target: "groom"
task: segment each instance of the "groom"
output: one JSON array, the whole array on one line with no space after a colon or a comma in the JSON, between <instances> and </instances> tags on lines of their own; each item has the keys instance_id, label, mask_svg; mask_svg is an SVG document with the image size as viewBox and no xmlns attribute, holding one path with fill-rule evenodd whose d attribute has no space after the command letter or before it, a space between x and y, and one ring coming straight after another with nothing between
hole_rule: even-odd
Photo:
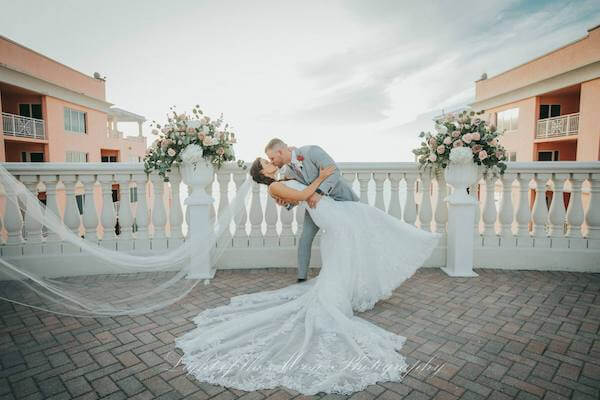
<instances>
[{"instance_id":1,"label":"groom","mask_svg":"<svg viewBox=\"0 0 600 400\"><path fill-rule=\"evenodd\" d=\"M310 185L319 175L320 169L336 163L321 147L314 145L309 145L298 148L286 145L282 140L275 138L266 145L265 152L270 161L279 168L286 167L282 172L286 178L294 179L306 185ZM359 201L359 198L341 176L339 169L336 164L336 171L321 183L317 191L307 200L308 206L314 209L322 196L328 196L338 201ZM305 211L303 231L298 244L298 282L306 281L308 274L308 270L311 254L312 243L319 229L312 219L309 213ZM278 204L290 209L296 204L286 204L280 199L276 199Z\"/></svg>"}]
</instances>

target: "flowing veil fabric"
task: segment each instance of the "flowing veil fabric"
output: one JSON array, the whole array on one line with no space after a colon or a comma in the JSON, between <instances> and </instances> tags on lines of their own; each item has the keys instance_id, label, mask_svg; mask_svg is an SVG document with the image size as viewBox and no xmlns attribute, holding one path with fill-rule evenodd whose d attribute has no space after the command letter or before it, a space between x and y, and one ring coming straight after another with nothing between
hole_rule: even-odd
<instances>
[{"instance_id":1,"label":"flowing veil fabric","mask_svg":"<svg viewBox=\"0 0 600 400\"><path fill-rule=\"evenodd\" d=\"M79 257L81 261L81 275L65 277L51 278L33 267L33 261L44 255L4 256L0 258L0 299L18 304L56 313L73 316L106 316L142 314L168 306L186 296L201 280L187 278L188 273L197 267L192 260L204 260L206 255L200 252L210 252L211 266L217 261L225 249L232 220L247 202L252 184L250 177L241 185L229 206L220 212L213 228L207 230L207 236L200 239L209 242L209 246L192 246L190 241L185 241L181 246L160 253L132 254L104 248L75 234L62 222L61 217L48 208L4 167L0 164L0 198L3 202L3 216L23 221L23 216L43 227L63 244L67 244L74 250L68 255ZM112 273L99 275L94 270L94 265L102 265L103 270L109 269ZM9 243L3 247L14 245L18 248L20 239L9 238Z\"/></svg>"}]
</instances>

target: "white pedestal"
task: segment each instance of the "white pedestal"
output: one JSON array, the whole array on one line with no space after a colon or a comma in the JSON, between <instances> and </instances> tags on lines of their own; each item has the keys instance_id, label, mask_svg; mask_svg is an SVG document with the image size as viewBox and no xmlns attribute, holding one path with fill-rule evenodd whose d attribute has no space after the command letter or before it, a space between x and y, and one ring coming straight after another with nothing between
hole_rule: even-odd
<instances>
[{"instance_id":1,"label":"white pedestal","mask_svg":"<svg viewBox=\"0 0 600 400\"><path fill-rule=\"evenodd\" d=\"M204 279L206 285L214 276L216 271L211 262L210 251L214 243L212 236L215 234L212 232L213 228L210 222L210 206L215 200L205 193L202 194L195 190L196 194L189 197L184 202L187 206L187 211L189 214L189 224L187 240L191 242L191 251L192 255L189 267L189 271L186 277L188 279Z\"/></svg>"},{"instance_id":2,"label":"white pedestal","mask_svg":"<svg viewBox=\"0 0 600 400\"><path fill-rule=\"evenodd\" d=\"M449 196L445 198L448 204L447 243L446 267L440 268L448 275L454 277L474 277L479 275L473 271L474 246L473 229L473 224L476 201L473 197L465 194L464 196Z\"/></svg>"}]
</instances>

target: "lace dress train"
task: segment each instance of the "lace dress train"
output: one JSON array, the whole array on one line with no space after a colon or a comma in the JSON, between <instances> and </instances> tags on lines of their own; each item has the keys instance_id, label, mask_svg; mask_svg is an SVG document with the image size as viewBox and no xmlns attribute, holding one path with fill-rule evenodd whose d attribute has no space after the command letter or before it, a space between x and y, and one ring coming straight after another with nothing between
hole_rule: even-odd
<instances>
[{"instance_id":1,"label":"lace dress train","mask_svg":"<svg viewBox=\"0 0 600 400\"><path fill-rule=\"evenodd\" d=\"M323 231L320 244L322 265L319 275L313 279L279 289L241 295L232 298L229 304L202 311L193 319L197 327L176 339L176 346L183 350L181 361L188 372L200 381L248 391L283 386L311 396L320 392L350 394L377 382L400 381L408 366L399 351L406 339L354 315L354 311L370 310L377 301L390 297L394 289L407 279L431 256L443 235L424 231L395 218L376 208L357 202L342 202L323 197L315 209L308 209L314 221ZM289 186L301 190L305 186L295 181L286 181Z\"/></svg>"}]
</instances>

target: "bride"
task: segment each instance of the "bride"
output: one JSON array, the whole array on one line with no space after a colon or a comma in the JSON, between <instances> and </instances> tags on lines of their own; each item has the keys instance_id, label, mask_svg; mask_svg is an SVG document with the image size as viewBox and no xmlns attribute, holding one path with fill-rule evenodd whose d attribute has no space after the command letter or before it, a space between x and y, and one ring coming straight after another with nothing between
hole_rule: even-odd
<instances>
[{"instance_id":1,"label":"bride","mask_svg":"<svg viewBox=\"0 0 600 400\"><path fill-rule=\"evenodd\" d=\"M409 366L399 352L406 339L354 315L354 311L370 310L377 301L391 297L392 291L412 275L431 255L443 235L419 229L376 208L360 202L340 201L324 196L315 208L306 208L322 233L320 245L322 264L319 275L313 279L279 289L235 296L228 305L205 310L193 318L197 328L176 339L176 346L184 350L180 362L200 381L248 391L284 386L306 395L313 395L320 392L350 394L377 382L400 381ZM270 195L292 202L306 201L326 178L334 172L335 166L321 168L319 177L308 186L294 180L277 181L276 176L278 168L265 159L259 158L254 163L252 178L257 182L267 184Z\"/></svg>"}]
</instances>

